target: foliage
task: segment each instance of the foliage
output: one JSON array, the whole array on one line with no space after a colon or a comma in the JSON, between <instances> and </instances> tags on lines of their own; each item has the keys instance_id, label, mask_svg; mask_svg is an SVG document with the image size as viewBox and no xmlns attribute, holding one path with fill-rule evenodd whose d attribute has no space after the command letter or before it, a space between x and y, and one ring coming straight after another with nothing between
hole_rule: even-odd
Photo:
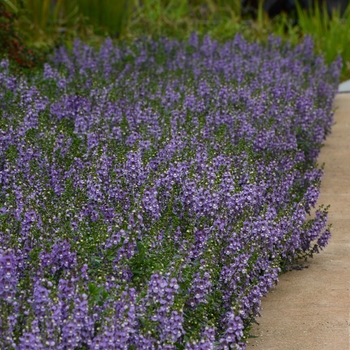
<instances>
[{"instance_id":1,"label":"foliage","mask_svg":"<svg viewBox=\"0 0 350 350\"><path fill-rule=\"evenodd\" d=\"M14 74L7 60L0 61L0 347L4 349L41 349L45 348L102 349L147 349L244 349L251 322L259 314L260 300L277 281L280 271L293 259L312 255L325 247L331 235L327 227L327 209L318 208L313 219L306 219L318 198L322 170L317 168L316 161L322 142L330 131L333 120L332 103L338 84L341 63L338 59L328 67L322 57L315 56L311 38L294 48L271 36L265 45L250 44L239 35L223 43L193 34L187 41L138 39L131 44L114 45L109 38L98 51L76 40L71 51L59 46L43 69L28 77Z\"/></svg>"},{"instance_id":2,"label":"foliage","mask_svg":"<svg viewBox=\"0 0 350 350\"><path fill-rule=\"evenodd\" d=\"M350 70L350 47L349 43L350 37L350 4L347 8L343 16L340 16L340 9L334 9L332 14L329 15L324 2L322 7L318 2L315 2L314 9L310 14L310 11L302 10L297 2L298 24L303 35L312 35L315 41L317 51L323 53L327 62L330 62L340 56L344 58L344 63L343 76L349 78Z\"/></svg>"},{"instance_id":3,"label":"foliage","mask_svg":"<svg viewBox=\"0 0 350 350\"><path fill-rule=\"evenodd\" d=\"M284 41L288 40L294 45L300 44L306 35L311 35L314 39L316 51L320 54L324 54L328 64L341 54L343 60L342 79L350 78L350 38L349 31L350 5L342 17L335 11L332 16L316 2L314 9L307 11L297 7L297 21L283 13L274 19L269 19L263 11L263 1L260 0L255 20L241 16L240 0L124 0L118 1L102 0L0 0L12 13L16 13L19 17L17 24L19 30L30 46L47 50L63 44L70 47L75 37L79 37L84 41L96 47L100 46L107 35L115 40L132 40L143 35L154 38L165 36L179 39L188 38L192 32L197 32L201 38L208 33L212 38L222 41L231 39L238 32L251 41L266 42L270 34L280 35Z\"/></svg>"},{"instance_id":4,"label":"foliage","mask_svg":"<svg viewBox=\"0 0 350 350\"><path fill-rule=\"evenodd\" d=\"M38 59L38 57L34 54L33 50L29 49L18 34L15 28L14 23L16 16L6 10L4 6L0 3L0 55L9 57L16 65L22 68L32 68L35 64Z\"/></svg>"}]
</instances>

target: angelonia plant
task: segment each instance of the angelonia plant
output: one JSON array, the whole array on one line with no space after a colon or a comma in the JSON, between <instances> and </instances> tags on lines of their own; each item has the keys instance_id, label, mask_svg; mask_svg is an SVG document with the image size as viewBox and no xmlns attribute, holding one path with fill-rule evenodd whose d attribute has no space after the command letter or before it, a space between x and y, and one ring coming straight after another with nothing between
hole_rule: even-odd
<instances>
[{"instance_id":1,"label":"angelonia plant","mask_svg":"<svg viewBox=\"0 0 350 350\"><path fill-rule=\"evenodd\" d=\"M139 39L130 44L115 45L109 40L97 51L77 40L72 50L59 47L40 72L28 77L13 74L6 59L0 65L0 348L20 350L79 349L184 349L189 350L244 349L251 323L259 314L260 300L278 280L279 273L295 258L309 256L325 247L330 237L326 208L316 206L322 173L316 162L322 143L331 130L333 119L332 102L337 89L341 65L340 59L326 66L322 57L315 56L311 38L294 48L274 36L264 45L247 43L239 34L222 45L207 36L201 41L194 33L188 41Z\"/></svg>"}]
</instances>

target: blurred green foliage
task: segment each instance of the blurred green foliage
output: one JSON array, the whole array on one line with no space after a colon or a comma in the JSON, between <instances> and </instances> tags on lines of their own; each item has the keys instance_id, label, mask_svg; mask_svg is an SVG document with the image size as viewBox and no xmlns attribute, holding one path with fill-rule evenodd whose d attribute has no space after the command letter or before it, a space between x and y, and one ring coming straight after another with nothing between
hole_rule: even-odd
<instances>
[{"instance_id":1,"label":"blurred green foliage","mask_svg":"<svg viewBox=\"0 0 350 350\"><path fill-rule=\"evenodd\" d=\"M342 56L344 65L343 70L343 78L350 78L350 4L347 8L343 16L340 15L340 10L335 9L330 17L328 14L325 3L321 6L315 1L314 11L311 14L301 8L297 2L298 22L298 26L303 35L310 35L314 37L316 49L324 54L326 62L329 62L335 59L338 55Z\"/></svg>"},{"instance_id":2,"label":"blurred green foliage","mask_svg":"<svg viewBox=\"0 0 350 350\"><path fill-rule=\"evenodd\" d=\"M73 38L79 37L91 45L99 45L108 35L114 40L132 40L133 38L146 35L151 37L166 36L181 38L187 38L191 32L196 31L201 35L208 34L219 40L227 40L239 32L247 39L264 42L270 34L278 35L294 44L299 43L305 35L311 35L315 41L315 46L319 53L323 53L327 62L334 60L338 55L342 56L344 64L342 79L350 78L350 5L342 17L336 10L330 17L324 6L316 5L312 11L303 10L298 4L297 9L298 23L285 13L270 20L263 10L263 0L260 0L256 18L251 20L241 16L241 0L0 0L7 10L16 15L16 27L23 37L25 42L31 47L47 50L61 44L71 45Z\"/></svg>"},{"instance_id":3,"label":"blurred green foliage","mask_svg":"<svg viewBox=\"0 0 350 350\"><path fill-rule=\"evenodd\" d=\"M15 22L18 20L18 14L9 12L0 2L0 55L6 56L19 68L24 69L28 68L31 70L37 66L44 62L45 54L42 50L37 50L29 48L24 41L23 38L16 28Z\"/></svg>"}]
</instances>

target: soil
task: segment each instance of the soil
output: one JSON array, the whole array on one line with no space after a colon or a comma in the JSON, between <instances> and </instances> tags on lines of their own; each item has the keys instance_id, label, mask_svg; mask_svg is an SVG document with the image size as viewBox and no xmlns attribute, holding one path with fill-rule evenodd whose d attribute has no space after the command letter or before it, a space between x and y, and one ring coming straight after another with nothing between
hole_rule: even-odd
<instances>
[{"instance_id":1,"label":"soil","mask_svg":"<svg viewBox=\"0 0 350 350\"><path fill-rule=\"evenodd\" d=\"M334 104L336 111L332 133L327 139L320 155L319 164L325 163L325 171L322 182L319 204L330 205L328 222L333 224L331 230L332 235L329 245L319 254L314 255L313 259L301 264L309 267L295 269L280 276L279 282L276 288L272 289L262 301L261 318L256 319L259 325L254 325L248 344L247 349L274 350L350 350L350 344L350 93L336 95Z\"/></svg>"}]
</instances>

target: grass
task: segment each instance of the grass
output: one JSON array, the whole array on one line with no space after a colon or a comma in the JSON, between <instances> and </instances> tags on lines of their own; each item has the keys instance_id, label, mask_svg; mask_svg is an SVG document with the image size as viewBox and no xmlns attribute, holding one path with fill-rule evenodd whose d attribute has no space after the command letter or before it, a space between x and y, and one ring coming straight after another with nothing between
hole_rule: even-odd
<instances>
[{"instance_id":1,"label":"grass","mask_svg":"<svg viewBox=\"0 0 350 350\"><path fill-rule=\"evenodd\" d=\"M107 35L116 40L129 40L144 35L153 37L166 36L182 38L188 38L191 32L197 32L201 35L208 33L213 37L220 40L225 40L231 38L239 31L246 39L265 42L270 34L278 35L294 44L300 43L306 35L310 35L314 38L316 50L324 55L326 62L332 62L338 55L342 56L344 65L342 75L342 80L350 78L350 5L341 18L339 11L334 11L330 17L325 6L316 5L312 11L306 11L297 5L298 26L293 25L291 18L284 13L272 20L267 17L262 8L263 1L260 0L255 20L241 16L240 0L121 0L117 1L109 0L0 0L9 10L20 14L18 25L19 29L29 44L36 47L52 47L64 43L70 46L73 38L77 36L92 45L99 45Z\"/></svg>"},{"instance_id":2,"label":"grass","mask_svg":"<svg viewBox=\"0 0 350 350\"><path fill-rule=\"evenodd\" d=\"M328 16L325 4L321 6L316 2L314 10L312 14L310 14L306 11L301 9L300 5L297 3L297 9L299 21L299 27L302 33L311 35L315 41L316 49L324 54L327 63L335 59L338 55L342 56L344 61L343 78L350 78L350 44L350 4L347 8L342 18L339 10L334 10L332 16Z\"/></svg>"}]
</instances>

